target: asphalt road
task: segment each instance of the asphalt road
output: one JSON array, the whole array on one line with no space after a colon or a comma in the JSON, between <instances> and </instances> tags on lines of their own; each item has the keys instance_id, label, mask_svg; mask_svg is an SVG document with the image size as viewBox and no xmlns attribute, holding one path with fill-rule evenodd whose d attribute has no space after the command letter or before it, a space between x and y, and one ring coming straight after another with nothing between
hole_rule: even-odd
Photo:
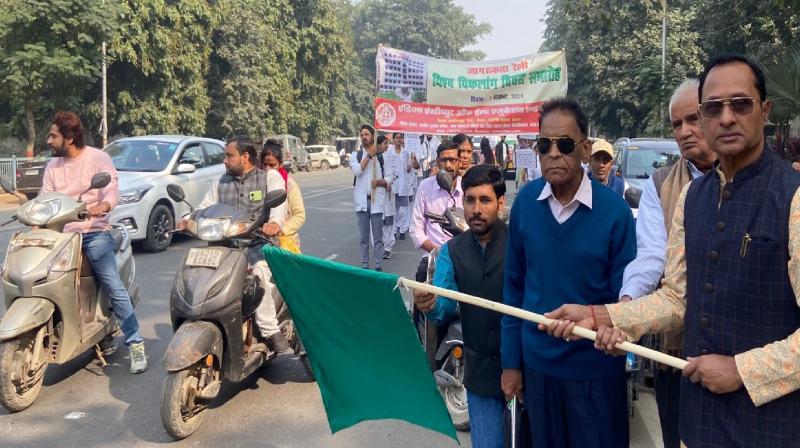
<instances>
[{"instance_id":1,"label":"asphalt road","mask_svg":"<svg viewBox=\"0 0 800 448\"><path fill-rule=\"evenodd\" d=\"M102 447L111 446L150 447L169 443L174 446L277 447L439 447L456 446L454 441L440 434L399 421L390 420L365 422L331 436L317 386L307 378L299 362L290 355L282 356L244 383L224 385L221 397L216 400L206 424L187 440L175 443L162 428L159 413L164 373L161 360L173 332L169 320L169 296L176 267L187 248L204 244L180 237L167 251L157 254L136 252L137 280L142 296L137 311L151 369L140 375L129 375L127 350L119 350L107 360L111 363L103 369L89 352L65 365L50 365L45 376L45 385L36 403L26 411L12 415L0 407L0 447ZM299 173L296 177L302 188L308 219L301 232L302 250L307 254L359 266L358 236L352 205L352 175L348 169L341 168L323 172ZM660 447L660 432L652 393L644 392L637 404L637 414L631 422L631 446L641 448ZM407 238L396 245L392 259L384 261L384 270L412 277L420 256ZM11 235L19 226L0 229L0 252L3 258ZM470 447L468 433L459 433L460 446ZM0 220L5 220L14 210L0 210ZM4 301L0 306L0 314L5 311Z\"/></svg>"}]
</instances>

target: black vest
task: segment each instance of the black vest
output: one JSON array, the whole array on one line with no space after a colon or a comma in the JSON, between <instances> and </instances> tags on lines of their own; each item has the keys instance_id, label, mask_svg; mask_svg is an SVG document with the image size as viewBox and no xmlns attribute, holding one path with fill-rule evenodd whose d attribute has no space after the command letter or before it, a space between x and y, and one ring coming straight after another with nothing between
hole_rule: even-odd
<instances>
[{"instance_id":1,"label":"black vest","mask_svg":"<svg viewBox=\"0 0 800 448\"><path fill-rule=\"evenodd\" d=\"M731 356L784 339L800 328L800 314L788 273L788 229L790 206L794 195L800 185L800 175L766 148L761 158L754 164L739 171L720 193L720 177L713 172L693 181L686 196L684 219L687 279L684 351L690 357L708 354ZM714 394L684 378L681 385L680 436L688 447L800 447L800 392L796 391L758 407L753 404L744 387L731 394Z\"/></svg>"},{"instance_id":2,"label":"black vest","mask_svg":"<svg viewBox=\"0 0 800 448\"><path fill-rule=\"evenodd\" d=\"M491 237L484 251L472 233L468 231L452 239L448 244L449 255L452 259L456 283L460 292L503 303L504 260L507 237L507 227L505 223L498 221L491 231ZM472 393L485 396L501 396L500 379L502 370L500 359L500 328L501 314L465 303L459 303L464 340L465 386Z\"/></svg>"}]
</instances>

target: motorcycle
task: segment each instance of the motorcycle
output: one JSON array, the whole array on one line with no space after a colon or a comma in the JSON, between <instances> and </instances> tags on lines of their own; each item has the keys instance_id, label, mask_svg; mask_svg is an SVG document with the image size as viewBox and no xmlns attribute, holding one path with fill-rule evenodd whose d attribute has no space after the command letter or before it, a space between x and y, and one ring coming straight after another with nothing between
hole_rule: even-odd
<instances>
[{"instance_id":1,"label":"motorcycle","mask_svg":"<svg viewBox=\"0 0 800 448\"><path fill-rule=\"evenodd\" d=\"M82 251L82 233L64 232L65 224L86 220L89 216L86 204L61 193L51 192L37 197L19 206L14 216L2 225L16 221L35 228L14 233L10 241L1 275L6 304L6 312L0 324L0 404L12 413L30 407L39 395L48 363L63 364L93 348L102 366L107 365L103 355L110 352L118 327L107 296L102 292ZM124 227L114 226L111 231L115 244L116 260L120 277L135 307L139 299L139 288L134 284L135 266L128 234ZM105 188L111 181L111 174L103 172L92 176L88 190ZM12 190L10 179L1 177L0 185L6 193Z\"/></svg>"},{"instance_id":2,"label":"motorcycle","mask_svg":"<svg viewBox=\"0 0 800 448\"><path fill-rule=\"evenodd\" d=\"M466 389L464 385L463 334L460 320L454 319L444 327L439 327L414 307L415 318L418 334L428 357L429 363L433 370L435 380L455 427L460 430L469 430L469 419ZM442 228L444 232L452 237L459 235L469 229L462 210L454 206L445 210L443 215L426 212L425 217ZM439 249L435 249L428 257L427 284L432 282ZM445 191L452 191L452 179L446 171L438 171L437 182Z\"/></svg>"},{"instance_id":3,"label":"motorcycle","mask_svg":"<svg viewBox=\"0 0 800 448\"><path fill-rule=\"evenodd\" d=\"M259 233L260 223L265 221L270 209L285 201L286 193L282 190L266 193L261 219L251 223L248 213L224 204L216 204L202 210L194 210L189 203L191 214L184 231L196 238L211 243L206 248L191 248L184 257L175 279L170 299L170 315L175 332L165 353L164 364L168 374L164 385L161 408L161 419L166 431L177 440L191 435L205 420L210 402L219 395L223 378L231 382L240 382L277 357L260 338L254 315L265 293L259 278L249 267L247 252L254 245L277 243ZM276 303L277 316L281 329L308 372L310 367L285 303ZM167 187L168 194L174 202L185 202L184 191L173 183Z\"/></svg>"},{"instance_id":4,"label":"motorcycle","mask_svg":"<svg viewBox=\"0 0 800 448\"><path fill-rule=\"evenodd\" d=\"M344 154L340 155L340 165L343 167L349 167L350 165L350 159L349 154Z\"/></svg>"}]
</instances>

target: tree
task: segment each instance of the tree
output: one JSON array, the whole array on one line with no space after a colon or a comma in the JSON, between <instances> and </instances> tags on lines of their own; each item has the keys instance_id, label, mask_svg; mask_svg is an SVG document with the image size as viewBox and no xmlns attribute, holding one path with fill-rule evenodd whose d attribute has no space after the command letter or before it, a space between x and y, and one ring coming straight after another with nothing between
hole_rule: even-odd
<instances>
[{"instance_id":1,"label":"tree","mask_svg":"<svg viewBox=\"0 0 800 448\"><path fill-rule=\"evenodd\" d=\"M213 31L220 19L214 3L208 0L128 0L123 3L122 21L126 24L114 38L109 53L113 62L109 68L109 127L111 132L132 135L167 133L203 134L210 103L207 81Z\"/></svg>"},{"instance_id":2,"label":"tree","mask_svg":"<svg viewBox=\"0 0 800 448\"><path fill-rule=\"evenodd\" d=\"M474 16L464 11L462 7L455 5L452 0L363 0L356 5L353 15L354 45L362 66L370 80L375 78L375 55L379 44L433 57L463 60L480 60L486 56L481 51L465 50L468 46L476 44L480 37L491 31L491 25L477 22Z\"/></svg>"},{"instance_id":3,"label":"tree","mask_svg":"<svg viewBox=\"0 0 800 448\"><path fill-rule=\"evenodd\" d=\"M668 131L666 125L668 114L666 108L671 91L688 75L697 75L702 69L698 33L692 30L691 24L698 11L690 2L673 2L667 12L667 60L662 85L661 52L662 8L657 2L613 0L609 1L587 0L580 2L565 0L550 0L545 21L546 25L544 51L564 48L566 52L569 80L569 95L579 100L593 124L600 132L612 136L637 136L644 133L653 136L665 136Z\"/></svg>"},{"instance_id":4,"label":"tree","mask_svg":"<svg viewBox=\"0 0 800 448\"><path fill-rule=\"evenodd\" d=\"M119 9L114 1L106 4L101 0L51 0L47 2L32 0L5 0L0 13L0 79L4 88L0 91L0 100L8 103L15 112L24 114L26 133L26 156L32 156L37 133L36 128L36 118L50 117L55 108L79 108L88 90L94 87L99 74L101 58L100 42L109 38L117 22Z\"/></svg>"},{"instance_id":5,"label":"tree","mask_svg":"<svg viewBox=\"0 0 800 448\"><path fill-rule=\"evenodd\" d=\"M211 105L208 116L208 131L219 136L242 134L257 136L286 132L295 108L296 89L293 83L296 71L297 39L290 30L294 27L294 8L289 0L225 0L220 6L224 18L238 17L237 20L222 20L214 38L214 48L211 59L210 91Z\"/></svg>"}]
</instances>

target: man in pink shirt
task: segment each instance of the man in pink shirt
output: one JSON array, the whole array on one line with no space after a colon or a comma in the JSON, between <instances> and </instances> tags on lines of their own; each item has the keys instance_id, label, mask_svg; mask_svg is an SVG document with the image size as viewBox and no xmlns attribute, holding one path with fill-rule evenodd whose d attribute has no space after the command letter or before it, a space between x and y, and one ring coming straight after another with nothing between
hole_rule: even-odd
<instances>
[{"instance_id":1,"label":"man in pink shirt","mask_svg":"<svg viewBox=\"0 0 800 448\"><path fill-rule=\"evenodd\" d=\"M420 182L413 208L410 231L410 235L416 248L420 249L424 254L417 271L416 276L417 281L425 281L429 254L436 248L440 247L452 237L445 234L439 225L433 223L425 216L425 212L430 212L441 215L449 208L461 207L462 201L462 195L459 173L460 163L457 150L459 145L448 139L437 147L437 165L439 169L447 171L454 180L452 192L447 191L439 186L435 175L430 176Z\"/></svg>"},{"instance_id":2,"label":"man in pink shirt","mask_svg":"<svg viewBox=\"0 0 800 448\"><path fill-rule=\"evenodd\" d=\"M82 243L83 251L91 266L96 280L110 300L113 311L118 321L130 351L130 371L135 374L145 372L147 365L143 340L139 333L139 326L130 297L119 276L116 263L113 238L109 232L111 226L106 216L118 202L119 193L117 172L109 155L101 150L84 145L83 138L83 126L79 117L71 112L58 112L52 122L47 142L53 152L54 158L48 164L44 174L41 194L55 191L77 199L90 185L92 176L100 172L108 172L113 177L108 186L99 190L90 190L81 196L86 205L91 218L83 222L71 223L64 227L64 231L82 233Z\"/></svg>"}]
</instances>

